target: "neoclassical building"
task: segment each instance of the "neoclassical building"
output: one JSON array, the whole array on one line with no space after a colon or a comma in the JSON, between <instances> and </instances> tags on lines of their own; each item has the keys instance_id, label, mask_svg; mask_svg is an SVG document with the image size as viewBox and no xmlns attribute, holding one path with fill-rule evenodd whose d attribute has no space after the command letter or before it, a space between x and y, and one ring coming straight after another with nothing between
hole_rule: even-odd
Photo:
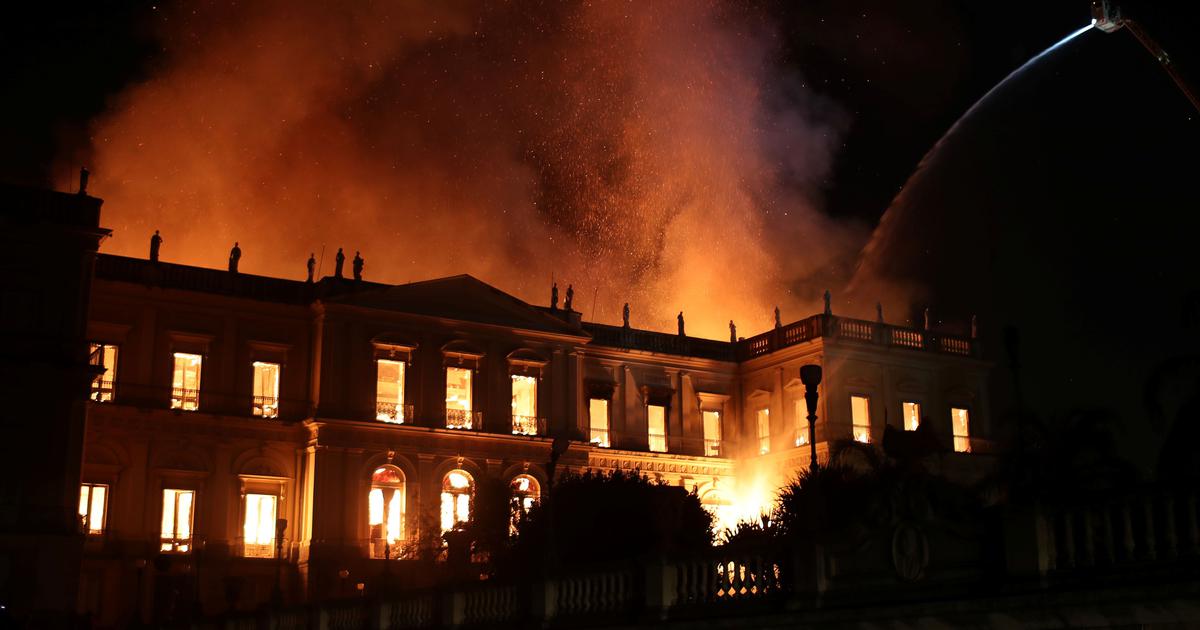
<instances>
[{"instance_id":1,"label":"neoclassical building","mask_svg":"<svg viewBox=\"0 0 1200 630\"><path fill-rule=\"evenodd\" d=\"M880 440L886 424L910 430L926 422L959 459L985 449L990 430L985 384L988 369L972 339L820 314L732 343L580 321L579 312L531 305L466 275L395 286L333 277L307 283L100 253L96 260L87 330L96 376L87 409L79 511L85 534L79 606L104 626L175 613L254 607L281 595L289 602L370 592L382 577L415 585L426 581L439 563L414 560L421 545L438 545L443 532L470 518L476 484L487 477L509 485L516 510L530 507L546 488L552 456L557 473L629 469L692 491L725 522L758 511L778 484L807 465L810 445L800 367L816 363L824 368L815 433L818 454L834 439Z\"/></svg>"}]
</instances>

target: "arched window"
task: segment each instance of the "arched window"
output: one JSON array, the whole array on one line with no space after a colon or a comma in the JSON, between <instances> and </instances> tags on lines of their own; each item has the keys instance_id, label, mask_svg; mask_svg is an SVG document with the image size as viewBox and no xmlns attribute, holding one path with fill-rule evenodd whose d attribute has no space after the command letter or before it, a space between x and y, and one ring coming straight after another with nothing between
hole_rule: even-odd
<instances>
[{"instance_id":1,"label":"arched window","mask_svg":"<svg viewBox=\"0 0 1200 630\"><path fill-rule=\"evenodd\" d=\"M383 558L396 557L398 553L397 545L404 537L405 491L405 478L399 468L391 465L378 467L373 471L368 501L370 536L370 553L372 558Z\"/></svg>"},{"instance_id":2,"label":"arched window","mask_svg":"<svg viewBox=\"0 0 1200 630\"><path fill-rule=\"evenodd\" d=\"M535 478L526 474L515 476L510 485L511 496L510 535L515 535L519 524L539 501L540 497L540 486Z\"/></svg>"},{"instance_id":3,"label":"arched window","mask_svg":"<svg viewBox=\"0 0 1200 630\"><path fill-rule=\"evenodd\" d=\"M443 533L457 528L460 523L464 523L470 520L474 489L474 481L470 474L463 470L457 469L447 473L442 482L441 501L441 528Z\"/></svg>"}]
</instances>

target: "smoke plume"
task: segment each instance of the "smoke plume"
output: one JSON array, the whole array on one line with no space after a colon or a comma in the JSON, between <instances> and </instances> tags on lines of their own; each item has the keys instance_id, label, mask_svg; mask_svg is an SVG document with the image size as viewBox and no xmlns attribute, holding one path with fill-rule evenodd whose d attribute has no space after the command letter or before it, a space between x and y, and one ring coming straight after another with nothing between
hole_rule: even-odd
<instances>
[{"instance_id":1,"label":"smoke plume","mask_svg":"<svg viewBox=\"0 0 1200 630\"><path fill-rule=\"evenodd\" d=\"M676 312L684 310L689 333L724 338L731 318L747 336L768 327L776 304L790 320L812 313L817 297L862 239L861 230L832 223L815 204L843 118L778 64L778 36L758 9L687 0L654 2L290 2L262 0L163 12L163 54L145 82L129 87L93 127L94 192L105 199L106 224L116 231L107 251L144 257L149 234L162 230L164 260L222 268L234 240L243 248L242 271L301 279L308 254L315 251L328 275L336 248L362 252L369 280L397 283L467 272L535 304L547 302L551 279L576 287L576 308L589 320L619 321L622 303L631 302L634 326L672 330Z\"/></svg>"}]
</instances>

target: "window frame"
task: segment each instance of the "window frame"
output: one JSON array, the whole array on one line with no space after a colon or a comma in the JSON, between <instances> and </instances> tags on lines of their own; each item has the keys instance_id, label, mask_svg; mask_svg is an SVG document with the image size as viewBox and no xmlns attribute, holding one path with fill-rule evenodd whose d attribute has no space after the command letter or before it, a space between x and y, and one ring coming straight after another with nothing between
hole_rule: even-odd
<instances>
[{"instance_id":1,"label":"window frame","mask_svg":"<svg viewBox=\"0 0 1200 630\"><path fill-rule=\"evenodd\" d=\"M201 410L201 394L204 381L203 376L206 355L201 352L192 352L176 349L171 352L172 361L171 366L171 394L170 409L177 411L197 412ZM175 374L177 370L178 362L183 357L193 357L197 358L196 367L195 390L189 389L183 386L186 382L186 368L181 376L180 386L176 388ZM187 392L194 392L194 408L186 407L189 398Z\"/></svg>"},{"instance_id":2,"label":"window frame","mask_svg":"<svg viewBox=\"0 0 1200 630\"><path fill-rule=\"evenodd\" d=\"M850 408L850 414L851 436L854 441L865 444L870 444L872 441L872 427L871 423L872 397L870 394L858 392L851 392L848 397ZM865 411L865 424L859 423L855 417L855 399L864 401ZM860 428L864 431L862 433L858 432Z\"/></svg>"},{"instance_id":3,"label":"window frame","mask_svg":"<svg viewBox=\"0 0 1200 630\"><path fill-rule=\"evenodd\" d=\"M723 440L724 428L724 415L723 410L719 409L702 407L700 410L702 439L704 446L704 455L708 457L721 457L724 446ZM707 414L715 414L716 418L715 423L715 437L710 437L708 429Z\"/></svg>"},{"instance_id":4,"label":"window frame","mask_svg":"<svg viewBox=\"0 0 1200 630\"><path fill-rule=\"evenodd\" d=\"M89 391L89 400L102 403L116 402L116 385L121 352L121 344L104 341L94 340L89 342L89 363L94 366L105 367L105 373L96 376ZM110 369L104 364L105 349L111 348L113 352L113 364ZM92 357L99 348L99 363L90 362ZM102 397L106 391L108 395L106 399ZM107 378L111 373L111 378ZM107 383L108 387L103 386Z\"/></svg>"},{"instance_id":5,"label":"window frame","mask_svg":"<svg viewBox=\"0 0 1200 630\"><path fill-rule=\"evenodd\" d=\"M442 534L457 530L459 523L469 522L474 517L476 493L476 485L475 476L462 467L451 469L442 475L439 493L439 527ZM450 480L451 474L459 473L465 476L468 482L467 486L463 488L454 487ZM457 519L460 503L459 499L463 495L467 496L466 520ZM447 527L446 522L446 498L451 496L451 516L456 520Z\"/></svg>"},{"instance_id":6,"label":"window frame","mask_svg":"<svg viewBox=\"0 0 1200 630\"><path fill-rule=\"evenodd\" d=\"M107 517L111 496L112 484L108 483L82 481L80 485L80 503L84 504L83 497L84 490L88 489L87 512L80 514L83 533L89 537L96 537L106 535L108 528ZM104 488L99 529L91 529L94 503L94 488Z\"/></svg>"},{"instance_id":7,"label":"window frame","mask_svg":"<svg viewBox=\"0 0 1200 630\"><path fill-rule=\"evenodd\" d=\"M601 448L611 448L613 444L612 435L612 402L611 398L591 395L588 398L588 431L589 443L593 446ZM604 425L603 429L597 429L593 423L592 404L593 401L604 402ZM599 430L603 432L603 439L598 442L595 432Z\"/></svg>"},{"instance_id":8,"label":"window frame","mask_svg":"<svg viewBox=\"0 0 1200 630\"><path fill-rule=\"evenodd\" d=\"M972 411L970 405L954 405L950 405L952 447L955 453L971 453L971 430L970 430ZM957 431L956 419L954 415L956 411L962 411L966 416L966 435L960 435Z\"/></svg>"},{"instance_id":9,"label":"window frame","mask_svg":"<svg viewBox=\"0 0 1200 630\"><path fill-rule=\"evenodd\" d=\"M278 361L267 361L259 359L251 360L252 385L251 390L251 414L255 417L260 417L266 419L274 419L279 417L281 394L283 364ZM275 376L273 401L274 413L267 415L266 410L266 396L259 396L254 393L258 387L259 381L258 375L259 366L269 366L275 367ZM259 398L265 399L260 403Z\"/></svg>"},{"instance_id":10,"label":"window frame","mask_svg":"<svg viewBox=\"0 0 1200 630\"><path fill-rule=\"evenodd\" d=\"M409 485L408 476L401 467L389 460L371 468L366 497L367 503L366 523L367 531L368 556L373 559L394 559L400 556L404 544L409 538L409 528L407 522L409 515L409 506L408 495ZM399 500L399 510L397 527L398 535L393 541L389 534L391 522L390 505L387 495L389 489L393 491L392 500ZM371 497L377 489L381 492L382 506L380 523L371 523ZM399 482L386 482L376 481L375 476L382 470L389 470L395 472L399 478ZM380 526L381 537L374 537L374 527Z\"/></svg>"},{"instance_id":11,"label":"window frame","mask_svg":"<svg viewBox=\"0 0 1200 630\"><path fill-rule=\"evenodd\" d=\"M923 410L923 405L922 401L915 399L901 399L901 414L902 429L906 431L914 431L918 430L922 422L923 418L922 414ZM915 425L909 429L909 414L906 413L906 405L913 405L916 412L916 416Z\"/></svg>"},{"instance_id":12,"label":"window frame","mask_svg":"<svg viewBox=\"0 0 1200 630\"><path fill-rule=\"evenodd\" d=\"M647 425L647 450L650 452L661 453L665 453L669 452L668 434L669 414L669 406L652 402L648 402L645 406ZM662 409L662 430L661 434L655 434L651 425L651 417L650 410L652 407ZM656 444L660 444L662 448L655 448ZM661 441L656 441L656 437Z\"/></svg>"},{"instance_id":13,"label":"window frame","mask_svg":"<svg viewBox=\"0 0 1200 630\"><path fill-rule=\"evenodd\" d=\"M193 487L182 485L170 486L164 485L159 493L160 500L159 523L158 527L160 540L159 553L167 554L184 555L190 554L194 551L196 534L195 527L199 490ZM185 539L179 536L179 494L190 493L191 497L188 524L188 535ZM173 529L172 536L168 537L163 530L162 523L167 507L166 500L168 492L175 492L174 507L172 519Z\"/></svg>"},{"instance_id":14,"label":"window frame","mask_svg":"<svg viewBox=\"0 0 1200 630\"><path fill-rule=\"evenodd\" d=\"M770 405L755 408L754 414L756 443L758 455L765 455L771 452L771 432ZM765 435L763 432L764 426L766 430ZM765 417L766 422L763 421Z\"/></svg>"}]
</instances>

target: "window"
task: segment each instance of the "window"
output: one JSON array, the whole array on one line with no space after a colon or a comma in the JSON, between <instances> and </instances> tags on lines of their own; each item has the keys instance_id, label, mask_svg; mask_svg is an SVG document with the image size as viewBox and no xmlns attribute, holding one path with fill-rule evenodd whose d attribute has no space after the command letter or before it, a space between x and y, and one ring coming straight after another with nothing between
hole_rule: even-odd
<instances>
[{"instance_id":1,"label":"window","mask_svg":"<svg viewBox=\"0 0 1200 630\"><path fill-rule=\"evenodd\" d=\"M609 431L609 399L591 398L589 402L589 412L590 442L596 446L607 447L612 446Z\"/></svg>"},{"instance_id":2,"label":"window","mask_svg":"<svg viewBox=\"0 0 1200 630\"><path fill-rule=\"evenodd\" d=\"M92 384L91 399L97 402L110 402L114 400L118 347L114 345L91 343L89 362L93 365L105 368L104 373L96 377Z\"/></svg>"},{"instance_id":3,"label":"window","mask_svg":"<svg viewBox=\"0 0 1200 630\"><path fill-rule=\"evenodd\" d=\"M101 534L105 531L108 486L103 484L97 484L83 483L81 487L79 506L79 514L84 531L90 535Z\"/></svg>"},{"instance_id":4,"label":"window","mask_svg":"<svg viewBox=\"0 0 1200 630\"><path fill-rule=\"evenodd\" d=\"M268 418L278 417L279 394L279 383L281 366L277 363L254 361L253 366L253 415Z\"/></svg>"},{"instance_id":5,"label":"window","mask_svg":"<svg viewBox=\"0 0 1200 630\"><path fill-rule=\"evenodd\" d=\"M194 491L190 490L170 489L163 489L163 495L161 529L161 551L168 552L186 553L191 552L194 497Z\"/></svg>"},{"instance_id":6,"label":"window","mask_svg":"<svg viewBox=\"0 0 1200 630\"><path fill-rule=\"evenodd\" d=\"M368 500L368 522L370 529L370 553L372 558L382 558L386 559L398 556L397 544L404 539L405 497L405 477L398 467L387 465L374 469Z\"/></svg>"},{"instance_id":7,"label":"window","mask_svg":"<svg viewBox=\"0 0 1200 630\"><path fill-rule=\"evenodd\" d=\"M243 533L243 553L244 557L267 558L275 557L275 545L278 496L269 494L245 494Z\"/></svg>"},{"instance_id":8,"label":"window","mask_svg":"<svg viewBox=\"0 0 1200 630\"><path fill-rule=\"evenodd\" d=\"M472 371L466 368L452 367L446 367L446 427L454 429L473 429L472 398Z\"/></svg>"},{"instance_id":9,"label":"window","mask_svg":"<svg viewBox=\"0 0 1200 630\"><path fill-rule=\"evenodd\" d=\"M721 456L721 412L713 410L702 411L702 418L705 453L706 456Z\"/></svg>"},{"instance_id":10,"label":"window","mask_svg":"<svg viewBox=\"0 0 1200 630\"><path fill-rule=\"evenodd\" d=\"M512 430L513 434L534 435L539 434L537 412L537 376L511 375L512 409Z\"/></svg>"},{"instance_id":11,"label":"window","mask_svg":"<svg viewBox=\"0 0 1200 630\"><path fill-rule=\"evenodd\" d=\"M404 394L405 362L378 358L376 362L377 368L376 393L376 420L393 423L403 423L406 419L404 409Z\"/></svg>"},{"instance_id":12,"label":"window","mask_svg":"<svg viewBox=\"0 0 1200 630\"><path fill-rule=\"evenodd\" d=\"M869 398L865 396L851 396L851 414L853 438L859 442L866 443L870 442L871 429L870 424L870 409Z\"/></svg>"},{"instance_id":13,"label":"window","mask_svg":"<svg viewBox=\"0 0 1200 630\"><path fill-rule=\"evenodd\" d=\"M969 411L964 408L958 408L956 407L951 409L953 440L953 444L955 452L971 452L969 425Z\"/></svg>"},{"instance_id":14,"label":"window","mask_svg":"<svg viewBox=\"0 0 1200 630\"><path fill-rule=\"evenodd\" d=\"M510 535L516 535L520 523L527 517L539 500L540 496L540 486L535 478L529 475L523 474L515 477L510 484L512 498L510 524Z\"/></svg>"},{"instance_id":15,"label":"window","mask_svg":"<svg viewBox=\"0 0 1200 630\"><path fill-rule=\"evenodd\" d=\"M798 447L808 445L810 437L807 416L807 406L804 398L797 398L794 402L794 445Z\"/></svg>"},{"instance_id":16,"label":"window","mask_svg":"<svg viewBox=\"0 0 1200 630\"><path fill-rule=\"evenodd\" d=\"M171 408L189 411L194 411L198 409L202 361L201 355L177 352L173 355L174 361Z\"/></svg>"},{"instance_id":17,"label":"window","mask_svg":"<svg viewBox=\"0 0 1200 630\"><path fill-rule=\"evenodd\" d=\"M768 407L757 410L756 415L757 437L759 453L764 455L770 451L770 420Z\"/></svg>"},{"instance_id":18,"label":"window","mask_svg":"<svg viewBox=\"0 0 1200 630\"><path fill-rule=\"evenodd\" d=\"M905 430L914 431L919 427L921 419L921 414L920 403L910 401L902 402L902 415Z\"/></svg>"},{"instance_id":19,"label":"window","mask_svg":"<svg viewBox=\"0 0 1200 630\"><path fill-rule=\"evenodd\" d=\"M472 477L464 470L452 470L443 478L441 497L441 528L443 533L450 531L459 527L470 520L474 486Z\"/></svg>"},{"instance_id":20,"label":"window","mask_svg":"<svg viewBox=\"0 0 1200 630\"><path fill-rule=\"evenodd\" d=\"M667 452L665 407L661 405L647 405L648 431L648 442L649 450L653 452Z\"/></svg>"}]
</instances>

